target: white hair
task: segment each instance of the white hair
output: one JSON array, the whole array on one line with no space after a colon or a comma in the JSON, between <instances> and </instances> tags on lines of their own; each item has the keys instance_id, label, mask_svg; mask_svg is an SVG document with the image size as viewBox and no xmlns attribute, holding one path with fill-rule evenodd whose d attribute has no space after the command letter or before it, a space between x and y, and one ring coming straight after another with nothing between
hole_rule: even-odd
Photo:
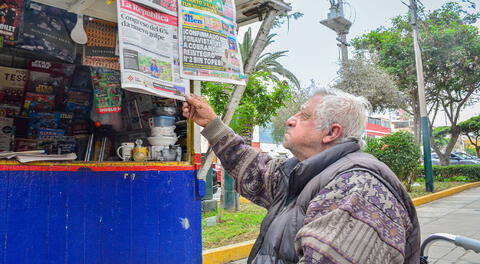
<instances>
[{"instance_id":1,"label":"white hair","mask_svg":"<svg viewBox=\"0 0 480 264\"><path fill-rule=\"evenodd\" d=\"M363 143L362 136L366 129L367 117L367 113L371 107L367 99L363 97L350 94L334 88L324 88L317 90L314 94L314 96L322 96L322 100L316 107L316 128L319 130L324 130L329 129L332 124L338 124L342 126L343 130L342 136L336 141L339 143L350 140L354 140L362 145Z\"/></svg>"}]
</instances>

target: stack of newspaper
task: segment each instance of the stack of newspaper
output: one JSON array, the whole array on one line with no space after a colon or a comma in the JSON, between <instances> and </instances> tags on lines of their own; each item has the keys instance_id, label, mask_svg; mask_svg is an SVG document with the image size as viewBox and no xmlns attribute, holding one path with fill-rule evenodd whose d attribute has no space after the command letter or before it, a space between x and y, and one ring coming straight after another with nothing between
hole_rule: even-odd
<instances>
[{"instance_id":1,"label":"stack of newspaper","mask_svg":"<svg viewBox=\"0 0 480 264\"><path fill-rule=\"evenodd\" d=\"M55 155L57 154L45 154L45 150L31 150L33 151L12 152L8 151L4 152L0 152L0 159L7 159L16 158L19 162L24 163L38 161L70 161L74 160L78 157L75 153L61 154Z\"/></svg>"}]
</instances>

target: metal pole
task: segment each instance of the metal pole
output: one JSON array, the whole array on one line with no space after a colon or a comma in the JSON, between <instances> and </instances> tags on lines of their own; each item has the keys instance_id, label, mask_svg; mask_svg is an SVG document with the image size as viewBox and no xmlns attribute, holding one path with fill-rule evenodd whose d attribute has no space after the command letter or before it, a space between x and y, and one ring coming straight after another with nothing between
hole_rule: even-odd
<instances>
[{"instance_id":1,"label":"metal pole","mask_svg":"<svg viewBox=\"0 0 480 264\"><path fill-rule=\"evenodd\" d=\"M421 126L423 146L424 158L424 164L426 180L426 191L430 192L434 191L432 166L431 159L431 153L429 133L429 121L426 107L425 90L424 81L423 66L419 41L419 37L417 19L417 9L416 0L410 0L410 8L412 12L412 24L413 32L412 32L414 44L417 78L419 101L421 120Z\"/></svg>"},{"instance_id":2,"label":"metal pole","mask_svg":"<svg viewBox=\"0 0 480 264\"><path fill-rule=\"evenodd\" d=\"M262 23L262 24L257 34L253 45L246 63L244 66L244 72L246 76L247 81L253 72L255 64L258 58L265 47L267 40L268 35L270 31L273 26L276 16L281 12L272 8L268 12ZM242 97L246 87L246 85L237 85L235 90L224 114L222 120L226 125L229 125ZM201 168L197 175L197 179L201 180L205 180L206 176L214 158L214 153L210 150L207 154L204 163Z\"/></svg>"},{"instance_id":3,"label":"metal pole","mask_svg":"<svg viewBox=\"0 0 480 264\"><path fill-rule=\"evenodd\" d=\"M345 33L340 33L338 34L339 38L339 42L341 42L338 44L340 48L341 52L341 62L344 63L348 61L348 55L347 38L347 34Z\"/></svg>"},{"instance_id":4,"label":"metal pole","mask_svg":"<svg viewBox=\"0 0 480 264\"><path fill-rule=\"evenodd\" d=\"M347 38L348 30L345 32L338 32L339 44L339 46L341 50L341 62L344 63L348 61L348 55ZM338 3L338 11L340 16L344 18L343 0L339 0Z\"/></svg>"}]
</instances>

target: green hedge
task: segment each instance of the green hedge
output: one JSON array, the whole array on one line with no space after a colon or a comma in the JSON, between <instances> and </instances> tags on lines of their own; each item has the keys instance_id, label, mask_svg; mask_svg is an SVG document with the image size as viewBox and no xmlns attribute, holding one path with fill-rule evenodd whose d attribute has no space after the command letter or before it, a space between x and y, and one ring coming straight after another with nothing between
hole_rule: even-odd
<instances>
[{"instance_id":1,"label":"green hedge","mask_svg":"<svg viewBox=\"0 0 480 264\"><path fill-rule=\"evenodd\" d=\"M433 175L435 181L444 181L459 180L463 179L466 181L480 181L480 165L451 165L447 166L433 165ZM417 170L417 176L424 178L424 167L420 166Z\"/></svg>"}]
</instances>

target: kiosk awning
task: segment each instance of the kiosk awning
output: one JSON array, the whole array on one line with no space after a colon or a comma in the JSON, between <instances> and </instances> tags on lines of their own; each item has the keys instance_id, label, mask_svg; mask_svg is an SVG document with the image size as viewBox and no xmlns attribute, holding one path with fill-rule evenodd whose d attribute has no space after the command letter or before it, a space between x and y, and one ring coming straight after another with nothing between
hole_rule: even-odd
<instances>
[{"instance_id":1,"label":"kiosk awning","mask_svg":"<svg viewBox=\"0 0 480 264\"><path fill-rule=\"evenodd\" d=\"M69 12L80 13L90 16L110 21L116 21L116 3L107 4L105 0L100 1L96 0L66 0L62 1L58 0L35 0L38 2L49 5L68 10ZM290 5L281 0L236 0L237 18L237 22L239 26L247 25L261 20L267 9L287 10L285 11L291 10Z\"/></svg>"}]
</instances>

